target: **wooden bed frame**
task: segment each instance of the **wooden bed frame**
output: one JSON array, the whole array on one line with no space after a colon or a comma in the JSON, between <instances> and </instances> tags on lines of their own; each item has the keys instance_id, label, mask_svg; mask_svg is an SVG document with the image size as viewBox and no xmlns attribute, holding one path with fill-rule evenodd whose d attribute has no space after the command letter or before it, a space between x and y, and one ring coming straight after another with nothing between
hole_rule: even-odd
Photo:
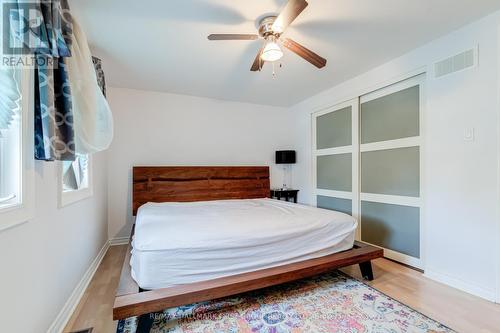
<instances>
[{"instance_id":1,"label":"wooden bed frame","mask_svg":"<svg viewBox=\"0 0 500 333\"><path fill-rule=\"evenodd\" d=\"M168 308L225 297L276 285L316 275L355 264L359 264L363 277L368 280L373 280L371 260L382 257L384 250L355 241L354 249L318 258L221 278L151 291L141 290L131 276L130 259L131 244L129 243L116 295L113 311L113 319L117 320L135 316L139 317L137 333L149 332L154 318L151 314ZM270 197L269 167L133 167L133 211L134 215L142 204L149 202L186 202L231 199L244 199Z\"/></svg>"}]
</instances>

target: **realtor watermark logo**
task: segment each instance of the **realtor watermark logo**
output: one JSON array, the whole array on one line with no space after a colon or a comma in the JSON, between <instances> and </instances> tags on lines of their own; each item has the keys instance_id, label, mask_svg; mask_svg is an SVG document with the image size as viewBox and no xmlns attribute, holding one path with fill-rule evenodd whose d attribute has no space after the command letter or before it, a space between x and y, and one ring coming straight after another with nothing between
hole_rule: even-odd
<instances>
[{"instance_id":1,"label":"realtor watermark logo","mask_svg":"<svg viewBox=\"0 0 500 333\"><path fill-rule=\"evenodd\" d=\"M47 27L44 22L42 10L43 5L51 6L51 1L34 1L27 0L11 2L2 0L2 53L1 66L37 67L42 68L48 67L53 68L57 63L51 55L50 40L48 29L53 28L52 26Z\"/></svg>"}]
</instances>

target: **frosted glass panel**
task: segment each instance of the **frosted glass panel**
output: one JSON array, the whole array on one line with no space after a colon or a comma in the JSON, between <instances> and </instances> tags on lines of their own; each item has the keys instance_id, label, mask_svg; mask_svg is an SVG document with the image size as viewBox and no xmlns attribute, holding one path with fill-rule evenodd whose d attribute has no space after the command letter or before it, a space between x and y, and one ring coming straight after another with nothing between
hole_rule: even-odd
<instances>
[{"instance_id":1,"label":"frosted glass panel","mask_svg":"<svg viewBox=\"0 0 500 333\"><path fill-rule=\"evenodd\" d=\"M345 146L348 146L352 144L352 127L351 123L352 111L352 107L350 106L343 109L320 116L316 118L316 135L317 149L322 149Z\"/></svg>"},{"instance_id":2,"label":"frosted glass panel","mask_svg":"<svg viewBox=\"0 0 500 333\"><path fill-rule=\"evenodd\" d=\"M402 148L376 151L364 152L361 155L361 192L366 193L407 196L418 197L420 193L419 147Z\"/></svg>"},{"instance_id":3,"label":"frosted glass panel","mask_svg":"<svg viewBox=\"0 0 500 333\"><path fill-rule=\"evenodd\" d=\"M350 153L344 154L322 156L318 156L317 161L317 188L322 189L340 191L346 191L350 192L352 189L352 157Z\"/></svg>"},{"instance_id":4,"label":"frosted glass panel","mask_svg":"<svg viewBox=\"0 0 500 333\"><path fill-rule=\"evenodd\" d=\"M420 213L419 208L388 204L361 201L361 218L362 222L361 235L363 241L402 253L413 257L420 258L420 229L419 225Z\"/></svg>"},{"instance_id":5,"label":"frosted glass panel","mask_svg":"<svg viewBox=\"0 0 500 333\"><path fill-rule=\"evenodd\" d=\"M352 215L352 202L350 199L346 199L336 198L324 196L317 196L317 207L336 211Z\"/></svg>"},{"instance_id":6,"label":"frosted glass panel","mask_svg":"<svg viewBox=\"0 0 500 333\"><path fill-rule=\"evenodd\" d=\"M419 86L415 86L374 100L361 104L361 144L367 143L398 139L408 137L419 136Z\"/></svg>"}]
</instances>

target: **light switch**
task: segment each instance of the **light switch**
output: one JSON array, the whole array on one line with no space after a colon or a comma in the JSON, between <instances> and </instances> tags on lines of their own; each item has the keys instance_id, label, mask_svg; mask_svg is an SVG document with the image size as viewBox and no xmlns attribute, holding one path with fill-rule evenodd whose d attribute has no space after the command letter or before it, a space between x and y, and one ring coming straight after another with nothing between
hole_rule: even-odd
<instances>
[{"instance_id":1,"label":"light switch","mask_svg":"<svg viewBox=\"0 0 500 333\"><path fill-rule=\"evenodd\" d=\"M475 137L475 129L473 128L466 128L464 131L464 141L474 141Z\"/></svg>"}]
</instances>

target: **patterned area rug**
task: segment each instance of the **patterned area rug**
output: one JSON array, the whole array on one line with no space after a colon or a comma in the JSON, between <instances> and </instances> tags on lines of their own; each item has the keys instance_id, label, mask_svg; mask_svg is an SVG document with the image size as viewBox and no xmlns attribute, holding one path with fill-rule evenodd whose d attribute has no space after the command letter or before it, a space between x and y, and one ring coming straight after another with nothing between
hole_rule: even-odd
<instances>
[{"instance_id":1,"label":"patterned area rug","mask_svg":"<svg viewBox=\"0 0 500 333\"><path fill-rule=\"evenodd\" d=\"M327 274L283 285L220 300L200 303L169 309L161 313L156 313L151 333L213 333L253 332L264 333L334 332L343 333L397 333L401 332L416 333L448 333L454 331L372 288L340 272ZM129 318L119 322L117 333L135 333L136 318Z\"/></svg>"}]
</instances>

